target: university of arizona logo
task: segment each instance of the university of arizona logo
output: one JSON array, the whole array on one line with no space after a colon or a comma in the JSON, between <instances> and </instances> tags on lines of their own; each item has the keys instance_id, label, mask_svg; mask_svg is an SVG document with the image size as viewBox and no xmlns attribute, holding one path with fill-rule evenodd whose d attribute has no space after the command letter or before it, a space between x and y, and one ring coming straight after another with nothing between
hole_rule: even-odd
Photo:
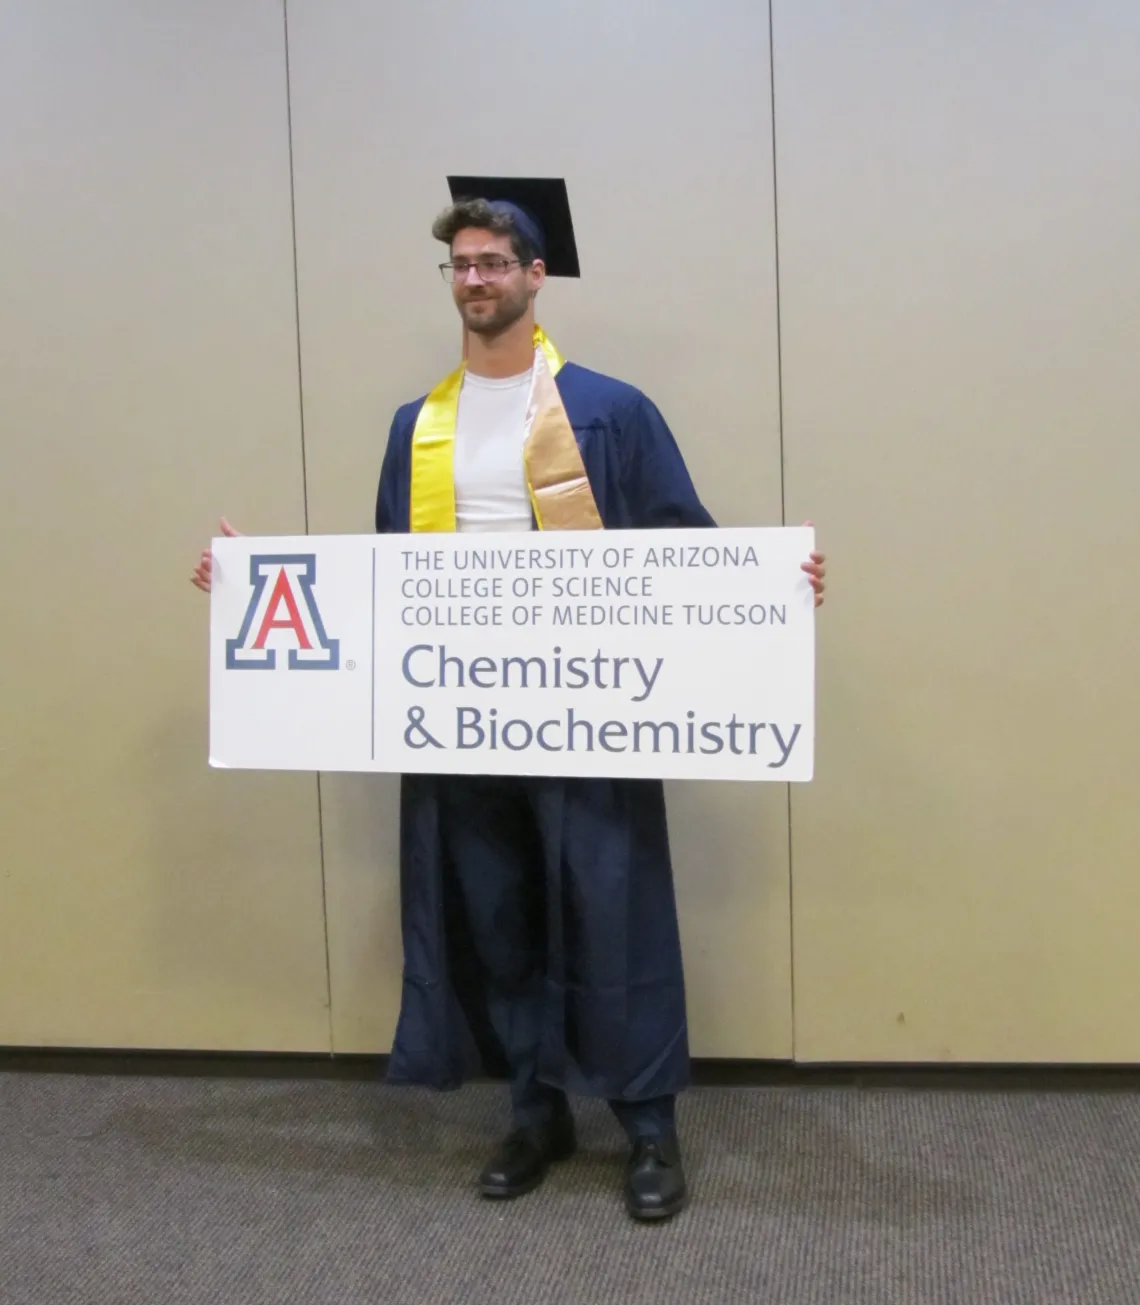
<instances>
[{"instance_id":1,"label":"university of arizona logo","mask_svg":"<svg viewBox=\"0 0 1140 1305\"><path fill-rule=\"evenodd\" d=\"M278 648L288 650L288 669L339 669L339 641L327 636L313 591L316 572L316 559L314 554L256 555L250 557L250 579L253 589L239 634L226 642L226 669L275 669Z\"/></svg>"}]
</instances>

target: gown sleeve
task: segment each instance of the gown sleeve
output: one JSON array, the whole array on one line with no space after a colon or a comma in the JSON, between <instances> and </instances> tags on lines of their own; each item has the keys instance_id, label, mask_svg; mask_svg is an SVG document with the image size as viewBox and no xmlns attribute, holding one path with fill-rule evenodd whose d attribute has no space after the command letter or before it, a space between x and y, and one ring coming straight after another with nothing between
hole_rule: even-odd
<instances>
[{"instance_id":1,"label":"gown sleeve","mask_svg":"<svg viewBox=\"0 0 1140 1305\"><path fill-rule=\"evenodd\" d=\"M409 530L408 515L408 452L410 444L402 411L393 418L381 471L377 495L375 522L377 533L405 533Z\"/></svg>"},{"instance_id":2,"label":"gown sleeve","mask_svg":"<svg viewBox=\"0 0 1140 1305\"><path fill-rule=\"evenodd\" d=\"M714 527L716 523L699 498L673 434L656 406L644 395L639 394L621 422L621 437L623 492L635 528Z\"/></svg>"}]
</instances>

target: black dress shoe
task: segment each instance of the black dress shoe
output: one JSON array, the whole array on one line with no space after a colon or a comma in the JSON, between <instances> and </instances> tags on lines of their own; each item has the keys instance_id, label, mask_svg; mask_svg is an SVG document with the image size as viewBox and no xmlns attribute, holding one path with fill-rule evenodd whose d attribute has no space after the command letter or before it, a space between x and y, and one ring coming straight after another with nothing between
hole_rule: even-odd
<instances>
[{"instance_id":1,"label":"black dress shoe","mask_svg":"<svg viewBox=\"0 0 1140 1305\"><path fill-rule=\"evenodd\" d=\"M626 1202L629 1213L636 1219L646 1221L665 1220L676 1214L684 1207L687 1197L685 1176L676 1135L670 1134L662 1137L643 1137L636 1140L627 1166L626 1187Z\"/></svg>"},{"instance_id":2,"label":"black dress shoe","mask_svg":"<svg viewBox=\"0 0 1140 1305\"><path fill-rule=\"evenodd\" d=\"M511 1132L481 1173L479 1181L483 1196L500 1199L521 1196L539 1186L545 1176L550 1163L568 1158L576 1150L576 1138L573 1118L568 1115L547 1126L518 1128Z\"/></svg>"}]
</instances>

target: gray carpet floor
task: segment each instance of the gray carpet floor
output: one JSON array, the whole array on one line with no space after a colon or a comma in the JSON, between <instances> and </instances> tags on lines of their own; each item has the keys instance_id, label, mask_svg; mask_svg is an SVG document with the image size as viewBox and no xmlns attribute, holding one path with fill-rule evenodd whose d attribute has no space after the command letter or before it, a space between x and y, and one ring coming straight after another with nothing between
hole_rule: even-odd
<instances>
[{"instance_id":1,"label":"gray carpet floor","mask_svg":"<svg viewBox=\"0 0 1140 1305\"><path fill-rule=\"evenodd\" d=\"M656 1228L631 1224L620 1203L621 1136L607 1111L589 1102L579 1113L582 1150L536 1193L508 1205L482 1201L472 1180L504 1122L502 1093L484 1085L443 1097L365 1083L0 1075L0 1301L5 1305L354 1305L359 1301L395 1305L568 1305L763 1302L768 1305L1027 1305L1140 1302L1140 1095L1125 1092L1037 1094L835 1088L700 1089L683 1098L681 1120L693 1200L678 1220Z\"/></svg>"}]
</instances>

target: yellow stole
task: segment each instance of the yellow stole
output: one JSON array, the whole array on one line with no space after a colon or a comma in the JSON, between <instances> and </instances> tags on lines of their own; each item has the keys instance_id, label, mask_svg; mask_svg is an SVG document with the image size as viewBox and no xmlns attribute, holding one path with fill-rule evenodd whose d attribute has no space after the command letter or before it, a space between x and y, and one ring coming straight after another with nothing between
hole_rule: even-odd
<instances>
[{"instance_id":1,"label":"yellow stole","mask_svg":"<svg viewBox=\"0 0 1140 1305\"><path fill-rule=\"evenodd\" d=\"M576 440L554 379L565 360L538 326L535 330L535 373L528 409L529 433L524 445L524 465L528 489L539 530L602 529L602 523ZM464 363L430 392L417 419L411 446L410 527L413 532L453 532L457 530L454 479L454 450L459 398L465 372Z\"/></svg>"}]
</instances>

